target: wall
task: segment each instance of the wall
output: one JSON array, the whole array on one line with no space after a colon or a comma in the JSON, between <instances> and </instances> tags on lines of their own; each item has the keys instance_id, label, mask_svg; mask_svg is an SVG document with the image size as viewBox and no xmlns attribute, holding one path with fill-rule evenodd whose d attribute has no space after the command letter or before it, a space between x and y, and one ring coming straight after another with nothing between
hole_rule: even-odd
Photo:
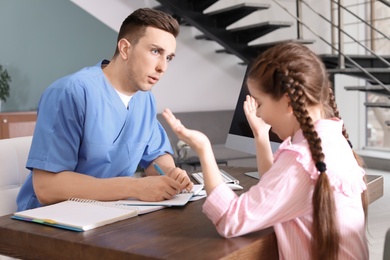
<instances>
[{"instance_id":1,"label":"wall","mask_svg":"<svg viewBox=\"0 0 390 260\"><path fill-rule=\"evenodd\" d=\"M12 79L10 86L10 96L6 102L2 104L2 112L13 111L27 111L34 110L43 91L48 85L56 79L86 66L95 64L104 58L111 58L115 50L116 37L117 33L69 1L31 0L0 0L0 62L8 71Z\"/></svg>"},{"instance_id":2,"label":"wall","mask_svg":"<svg viewBox=\"0 0 390 260\"><path fill-rule=\"evenodd\" d=\"M238 64L241 60L231 55L214 53L222 47L215 42L193 39L201 33L193 27L183 26L177 40L176 58L171 64L166 74L158 84L152 90L156 97L158 112L162 112L165 107L169 107L175 112L230 110L235 108L246 67ZM111 28L118 30L123 19L134 10L143 7L154 7L159 5L158 1L150 0L139 1L117 0L70 0L93 15L97 17ZM269 20L274 21L294 21L289 15L271 0L262 0L262 3L267 3L271 5L270 9L256 12L229 26L231 28L257 23ZM250 44L296 38L296 27L274 31L258 40L254 40ZM251 2L244 0L220 0L204 11L209 12L238 3ZM317 32L321 32L322 36L330 35L330 26L323 26L315 20L312 24ZM321 10L324 15L328 14L329 3L320 3L314 0L308 0L309 3L315 2L317 10ZM329 52L329 48L318 40L312 48L321 53ZM281 0L282 4L287 6L290 11L295 14L295 0ZM310 39L315 38L305 29L304 36ZM306 19L314 19L308 11Z\"/></svg>"},{"instance_id":3,"label":"wall","mask_svg":"<svg viewBox=\"0 0 390 260\"><path fill-rule=\"evenodd\" d=\"M176 57L170 64L166 73L159 82L152 90L157 100L157 108L158 112L162 112L164 108L169 107L175 112L204 111L225 110L234 109L241 86L246 67L239 64L240 60L234 56L228 55L216 54L215 50L221 48L217 43L209 41L198 41L193 38L201 33L193 27L181 26L179 35L177 39ZM71 0L76 4L87 11L113 29L118 30L122 22L130 13L139 8L146 7L154 7L160 4L155 1L137 1L113 0L109 2L104 0Z\"/></svg>"},{"instance_id":4,"label":"wall","mask_svg":"<svg viewBox=\"0 0 390 260\"><path fill-rule=\"evenodd\" d=\"M158 1L150 0L135 1L123 0L72 0L66 1L34 0L0 0L0 63L8 70L12 77L10 98L2 106L3 112L34 110L43 91L53 80L87 66L92 65L104 58L110 58L114 51L117 32L123 19L136 9L143 7L153 7L159 5ZM182 25L176 52L177 56L164 77L153 89L157 100L158 112L162 111L165 107L169 107L175 112L230 110L235 108L246 66L239 65L240 60L232 55L214 53L221 48L216 42L195 40L195 36L200 34L199 30ZM340 111L355 147L359 149L365 145L365 111L363 106L364 98L361 93L345 92L344 86L357 85L359 80L340 75L336 77L336 95L339 105ZM271 9L256 12L230 26L232 28L266 20L293 21L289 14L271 0L264 0L260 2L271 4ZM316 17L311 10L303 6L304 22L325 39L330 40L330 26ZM290 28L280 29L250 43L250 44L296 38L296 26ZM323 43L311 32L306 27L303 34L305 39L315 39L316 44L308 46L319 54L330 53L330 47ZM330 16L329 1L307 0L311 7L326 17ZM231 5L251 1L241 0L220 0L206 10L208 12ZM281 4L286 6L289 12L295 14L295 0L278 0ZM362 30L356 30L357 35L363 34ZM351 4L356 0L348 0L347 4ZM356 48L349 45L348 50ZM350 34L352 29L346 28ZM343 100L349 100L347 105Z\"/></svg>"},{"instance_id":5,"label":"wall","mask_svg":"<svg viewBox=\"0 0 390 260\"><path fill-rule=\"evenodd\" d=\"M37 0L33 2L26 0L0 0L0 30L2 34L0 45L0 63L6 67L13 79L11 83L11 96L3 106L3 111L34 110L42 92L53 80L86 66L94 64L102 59L111 57L115 46L116 33L123 19L134 10L141 7L152 7L158 5L157 1L149 0L138 1L118 0L85 0L59 1ZM226 110L234 109L236 104L246 66L239 65L240 60L234 56L225 54L215 54L216 49L222 49L216 42L196 40L193 38L200 33L196 28L182 26L178 40L177 55L166 74L153 90L157 100L158 112L169 106L174 112ZM232 28L250 23L254 20L260 22L266 19L288 21L293 20L288 15L270 0L271 10L257 12L231 26ZM262 39L264 42L295 37L297 29L289 28L274 32ZM207 10L211 11L224 5L230 5L246 1L232 0L221 0ZM88 7L87 11L98 15L99 21L74 4ZM295 0L283 0L282 4L294 6ZM315 47L325 53L326 47ZM320 10L322 4L316 4Z\"/></svg>"}]
</instances>

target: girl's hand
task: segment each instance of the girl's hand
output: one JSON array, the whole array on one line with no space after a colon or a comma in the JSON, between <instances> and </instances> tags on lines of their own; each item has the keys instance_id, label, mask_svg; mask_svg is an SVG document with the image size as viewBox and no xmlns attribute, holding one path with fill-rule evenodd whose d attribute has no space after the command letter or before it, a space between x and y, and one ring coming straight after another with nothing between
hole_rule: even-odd
<instances>
[{"instance_id":1,"label":"girl's hand","mask_svg":"<svg viewBox=\"0 0 390 260\"><path fill-rule=\"evenodd\" d=\"M194 130L188 129L183 125L181 124L180 120L176 118L172 112L168 109L165 109L162 114L162 115L169 125L173 131L178 137L180 139L189 145L195 152L199 154L205 147L210 146L211 148L211 144L207 136L201 132Z\"/></svg>"},{"instance_id":2,"label":"girl's hand","mask_svg":"<svg viewBox=\"0 0 390 260\"><path fill-rule=\"evenodd\" d=\"M270 125L266 124L261 118L256 115L257 111L258 105L254 98L249 95L247 95L243 107L245 115L254 135L257 136L265 134L268 136L268 133L270 129Z\"/></svg>"}]
</instances>

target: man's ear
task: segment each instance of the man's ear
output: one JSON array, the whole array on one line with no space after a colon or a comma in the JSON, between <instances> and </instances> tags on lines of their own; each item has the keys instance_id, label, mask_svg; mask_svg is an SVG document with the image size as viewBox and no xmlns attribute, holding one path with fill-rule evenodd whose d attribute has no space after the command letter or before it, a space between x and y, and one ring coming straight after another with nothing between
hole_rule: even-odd
<instances>
[{"instance_id":1,"label":"man's ear","mask_svg":"<svg viewBox=\"0 0 390 260\"><path fill-rule=\"evenodd\" d=\"M131 47L131 44L127 39L123 38L118 41L118 47L119 53L124 60L127 60L128 56L128 52Z\"/></svg>"}]
</instances>

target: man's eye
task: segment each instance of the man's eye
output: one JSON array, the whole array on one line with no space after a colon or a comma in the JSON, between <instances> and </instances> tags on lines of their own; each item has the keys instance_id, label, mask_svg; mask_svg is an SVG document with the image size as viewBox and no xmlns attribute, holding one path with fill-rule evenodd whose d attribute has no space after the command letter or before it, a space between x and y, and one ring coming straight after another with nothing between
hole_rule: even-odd
<instances>
[{"instance_id":1,"label":"man's eye","mask_svg":"<svg viewBox=\"0 0 390 260\"><path fill-rule=\"evenodd\" d=\"M158 54L159 52L159 50L157 49L152 49L152 53L154 54Z\"/></svg>"},{"instance_id":2,"label":"man's eye","mask_svg":"<svg viewBox=\"0 0 390 260\"><path fill-rule=\"evenodd\" d=\"M167 61L170 62L173 58L173 57L169 55L169 56L166 57Z\"/></svg>"}]
</instances>

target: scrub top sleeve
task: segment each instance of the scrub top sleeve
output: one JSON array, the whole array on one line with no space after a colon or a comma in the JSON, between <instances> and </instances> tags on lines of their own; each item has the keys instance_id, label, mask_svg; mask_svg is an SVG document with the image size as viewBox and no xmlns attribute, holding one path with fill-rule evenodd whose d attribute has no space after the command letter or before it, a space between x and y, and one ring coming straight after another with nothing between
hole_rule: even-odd
<instances>
[{"instance_id":1,"label":"scrub top sleeve","mask_svg":"<svg viewBox=\"0 0 390 260\"><path fill-rule=\"evenodd\" d=\"M81 88L74 88L75 83L70 81L56 83L43 94L38 107L38 116L32 144L27 164L28 169L36 168L53 172L57 172L67 170L73 171L76 167L78 160L78 152L82 135L82 126L84 118L85 102L83 100L84 94ZM57 85L65 85L65 87L57 87Z\"/></svg>"},{"instance_id":2,"label":"scrub top sleeve","mask_svg":"<svg viewBox=\"0 0 390 260\"><path fill-rule=\"evenodd\" d=\"M140 162L140 166L143 168L147 168L157 157L167 154L169 154L173 155L174 153L173 149L170 142L169 138L165 130L158 120L156 119L155 127L154 128L149 142Z\"/></svg>"}]
</instances>

